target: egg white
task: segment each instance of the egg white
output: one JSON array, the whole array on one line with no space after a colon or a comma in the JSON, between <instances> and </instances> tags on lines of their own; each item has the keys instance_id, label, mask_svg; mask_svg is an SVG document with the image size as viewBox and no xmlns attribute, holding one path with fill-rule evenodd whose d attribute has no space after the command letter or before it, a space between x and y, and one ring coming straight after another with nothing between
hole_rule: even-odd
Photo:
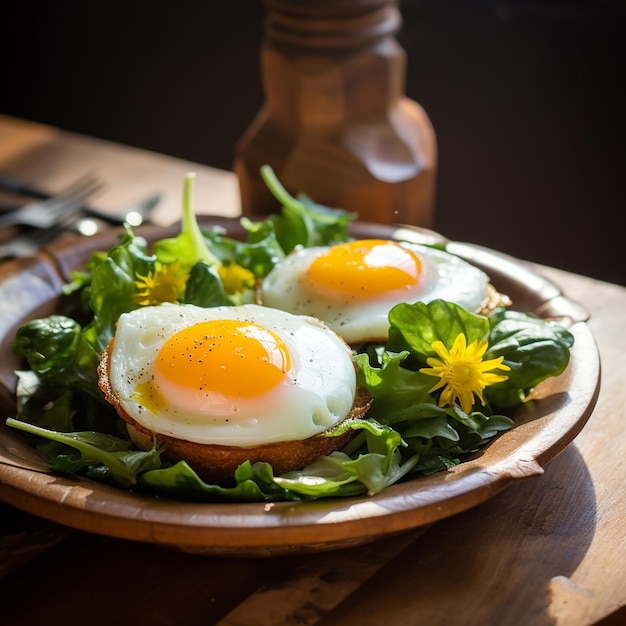
<instances>
[{"instance_id":1,"label":"egg white","mask_svg":"<svg viewBox=\"0 0 626 626\"><path fill-rule=\"evenodd\" d=\"M397 303L429 302L436 299L443 299L460 305L470 311L478 311L486 298L489 278L483 271L458 257L438 249L407 242L399 242L401 246L413 251L420 259L422 266L420 280L414 288L389 291L374 298L363 299L356 295L344 294L338 299L325 297L310 287L306 278L307 272L313 260L326 252L329 248L324 246L299 248L275 265L262 282L261 291L261 300L264 305L302 315L310 315L322 320L347 342L353 345L365 341L384 341L388 336L389 325L388 313Z\"/></svg>"},{"instance_id":2,"label":"egg white","mask_svg":"<svg viewBox=\"0 0 626 626\"><path fill-rule=\"evenodd\" d=\"M109 364L110 385L125 412L150 431L197 443L231 446L256 446L267 443L304 439L322 432L343 420L351 409L356 391L356 373L350 349L335 333L318 320L252 304L233 307L200 308L195 306L165 303L157 306L144 307L120 316ZM137 399L136 388L153 379L153 364L160 348L169 337L186 327L201 321L216 319L253 322L270 329L284 341L290 354L292 367L287 374L286 381L256 400L223 407L217 412L183 410L172 400L155 414Z\"/></svg>"}]
</instances>

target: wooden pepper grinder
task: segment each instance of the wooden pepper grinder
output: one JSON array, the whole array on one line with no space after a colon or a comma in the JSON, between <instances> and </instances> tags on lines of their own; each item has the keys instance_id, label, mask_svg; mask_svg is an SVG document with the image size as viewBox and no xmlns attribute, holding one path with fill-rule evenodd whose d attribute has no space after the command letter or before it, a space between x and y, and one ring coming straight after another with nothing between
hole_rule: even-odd
<instances>
[{"instance_id":1,"label":"wooden pepper grinder","mask_svg":"<svg viewBox=\"0 0 626 626\"><path fill-rule=\"evenodd\" d=\"M420 105L405 96L405 53L394 37L402 24L398 0L264 0L267 12L261 55L261 65L265 103L237 145L233 168L238 177L244 216L260 217L277 211L276 201L267 189L258 172L263 164L269 164L285 188L294 195L304 193L317 203L358 212L360 220L383 223L402 223L431 228L433 224L437 154L435 134L429 119Z\"/></svg>"}]
</instances>

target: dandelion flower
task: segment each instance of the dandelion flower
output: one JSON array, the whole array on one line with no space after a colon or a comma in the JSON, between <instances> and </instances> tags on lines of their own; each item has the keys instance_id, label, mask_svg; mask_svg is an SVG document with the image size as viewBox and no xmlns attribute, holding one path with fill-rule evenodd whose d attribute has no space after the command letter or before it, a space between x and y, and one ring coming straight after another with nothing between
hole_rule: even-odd
<instances>
[{"instance_id":1,"label":"dandelion flower","mask_svg":"<svg viewBox=\"0 0 626 626\"><path fill-rule=\"evenodd\" d=\"M137 274L134 282L137 289L135 296L136 302L142 306L154 305L166 302L175 302L179 297L183 293L188 275L179 271L178 263L176 262L165 265L157 262L155 265L155 272L150 272L145 276Z\"/></svg>"},{"instance_id":2,"label":"dandelion flower","mask_svg":"<svg viewBox=\"0 0 626 626\"><path fill-rule=\"evenodd\" d=\"M254 274L249 270L236 263L230 263L218 266L218 273L222 281L225 293L230 294L235 294L241 292L254 286Z\"/></svg>"},{"instance_id":3,"label":"dandelion flower","mask_svg":"<svg viewBox=\"0 0 626 626\"><path fill-rule=\"evenodd\" d=\"M504 357L483 361L483 356L488 346L487 340L473 341L468 347L465 334L459 333L449 351L441 341L433 341L432 348L440 358L431 357L427 359L428 368L419 369L423 373L440 379L428 392L433 392L442 388L438 403L439 407L453 406L458 400L462 410L466 413L470 413L476 397L484 406L483 390L486 386L506 380L508 376L495 373L491 370L507 371L511 369L502 363Z\"/></svg>"}]
</instances>

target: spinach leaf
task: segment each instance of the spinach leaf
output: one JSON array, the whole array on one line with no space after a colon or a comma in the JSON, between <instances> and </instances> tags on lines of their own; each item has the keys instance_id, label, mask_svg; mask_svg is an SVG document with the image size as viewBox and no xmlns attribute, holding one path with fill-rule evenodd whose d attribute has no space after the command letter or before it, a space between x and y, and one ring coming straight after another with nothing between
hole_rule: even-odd
<instances>
[{"instance_id":1,"label":"spinach leaf","mask_svg":"<svg viewBox=\"0 0 626 626\"><path fill-rule=\"evenodd\" d=\"M574 342L574 337L567 329L558 324L543 320L534 315L501 309L495 311L490 317L491 330L490 337L490 344L485 356L503 355L505 363L511 368L506 381L486 389L485 394L492 404L502 407L514 406L522 402L532 389L548 377L557 376L563 372L569 363L570 349Z\"/></svg>"}]
</instances>

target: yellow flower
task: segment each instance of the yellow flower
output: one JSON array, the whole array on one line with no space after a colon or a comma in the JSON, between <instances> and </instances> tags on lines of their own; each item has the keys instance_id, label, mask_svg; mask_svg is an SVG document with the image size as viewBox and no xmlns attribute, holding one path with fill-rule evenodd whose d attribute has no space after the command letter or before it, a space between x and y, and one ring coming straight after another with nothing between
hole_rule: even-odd
<instances>
[{"instance_id":1,"label":"yellow flower","mask_svg":"<svg viewBox=\"0 0 626 626\"><path fill-rule=\"evenodd\" d=\"M166 302L175 302L183 292L188 277L187 274L180 272L177 262L165 265L155 262L155 272L150 272L145 276L137 274L134 282L138 291L135 295L135 299L138 304L142 306L154 305Z\"/></svg>"},{"instance_id":2,"label":"yellow flower","mask_svg":"<svg viewBox=\"0 0 626 626\"><path fill-rule=\"evenodd\" d=\"M491 370L510 370L509 366L502 364L503 356L483 362L482 358L488 346L488 341L473 341L468 347L465 334L458 334L450 352L441 341L433 341L432 348L440 358L427 358L427 364L431 367L419 369L421 373L441 378L428 392L432 392L442 388L438 404L441 407L454 405L458 398L462 410L469 414L475 401L475 395L484 406L483 390L488 385L506 380L508 376L492 373Z\"/></svg>"},{"instance_id":3,"label":"yellow flower","mask_svg":"<svg viewBox=\"0 0 626 626\"><path fill-rule=\"evenodd\" d=\"M218 266L218 273L221 279L226 294L235 294L240 292L247 288L253 288L255 279L254 275L251 271L235 263Z\"/></svg>"}]
</instances>

